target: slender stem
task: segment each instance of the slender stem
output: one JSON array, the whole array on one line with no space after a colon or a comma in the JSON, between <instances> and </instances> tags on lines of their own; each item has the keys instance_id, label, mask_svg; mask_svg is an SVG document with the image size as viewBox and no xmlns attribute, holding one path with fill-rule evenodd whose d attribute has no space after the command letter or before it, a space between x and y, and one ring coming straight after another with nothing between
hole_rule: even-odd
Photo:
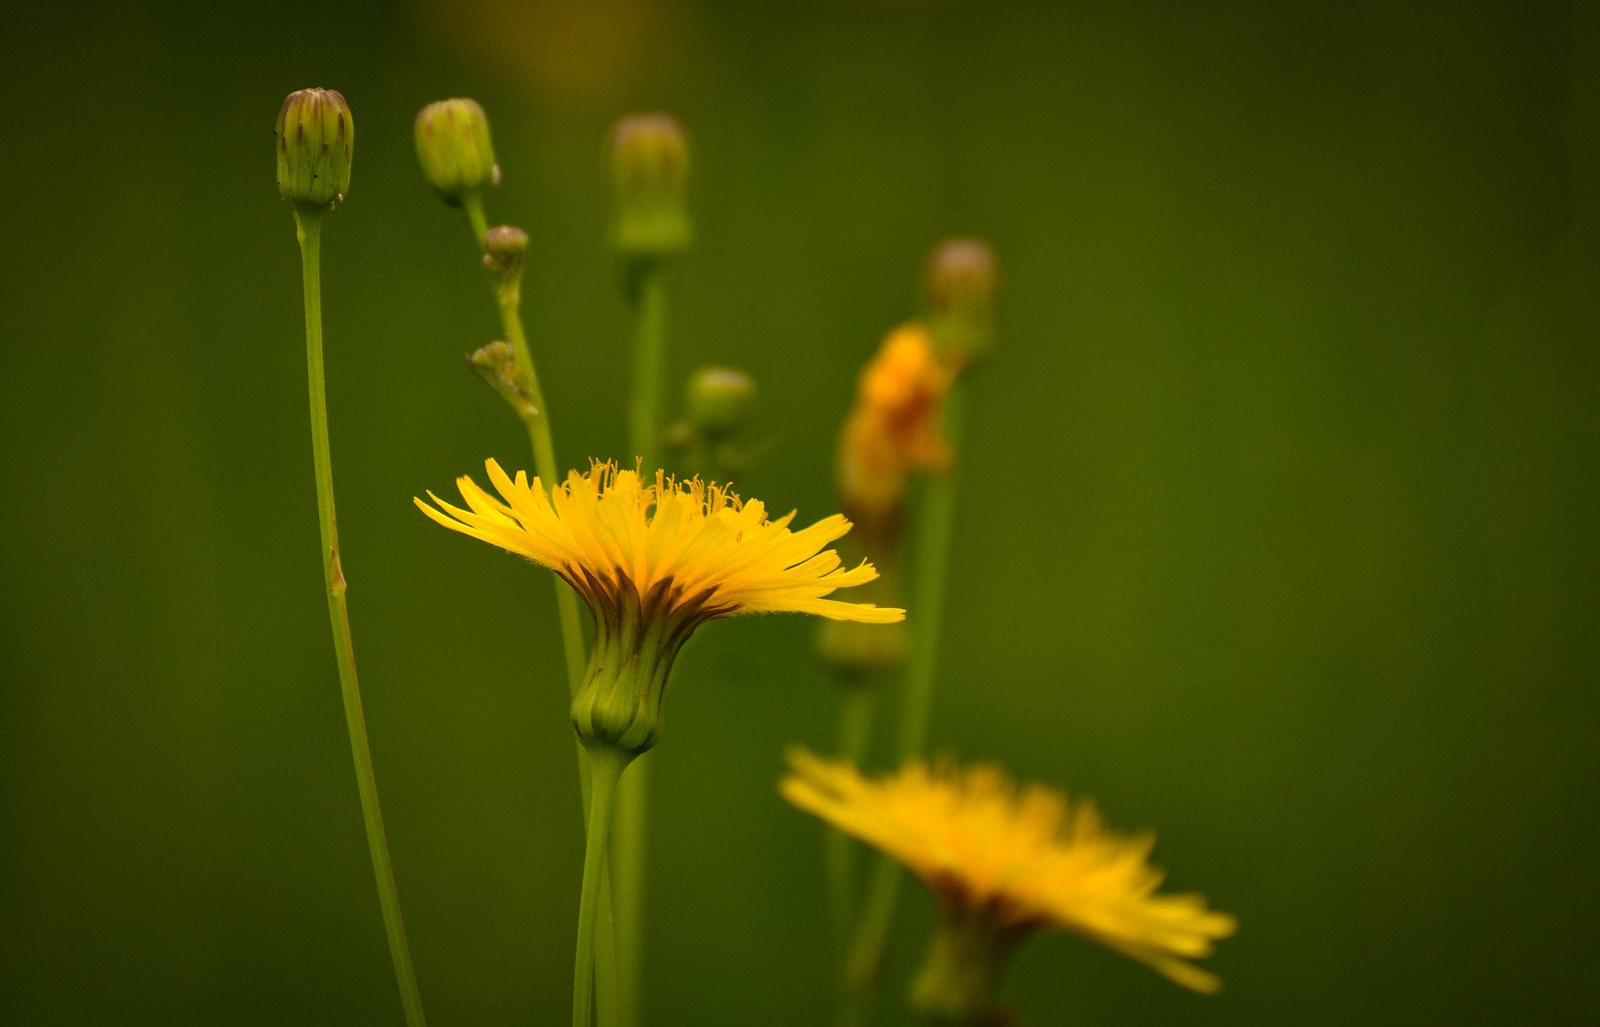
<instances>
[{"instance_id":1,"label":"slender stem","mask_svg":"<svg viewBox=\"0 0 1600 1027\"><path fill-rule=\"evenodd\" d=\"M619 790L617 823L612 852L613 891L617 929L617 966L619 989L619 1027L634 1027L638 1022L642 952L642 934L647 847L650 763L642 758ZM666 267L657 260L630 269L634 319L633 365L628 416L630 449L647 476L659 469L660 396L662 388L666 297Z\"/></svg>"},{"instance_id":2,"label":"slender stem","mask_svg":"<svg viewBox=\"0 0 1600 1027\"><path fill-rule=\"evenodd\" d=\"M320 275L321 212L296 211L296 225L302 257L311 427L322 556L330 617L342 696L367 838L378 889L386 932L407 1025L422 1027L426 1024L401 913L379 802L359 689L346 602L347 585L340 558L328 431L322 337Z\"/></svg>"},{"instance_id":3,"label":"slender stem","mask_svg":"<svg viewBox=\"0 0 1600 1027\"><path fill-rule=\"evenodd\" d=\"M824 858L830 901L830 911L839 950L847 955L851 928L854 922L856 843L845 834L831 827L824 827ZM838 758L858 768L862 764L870 734L877 689L876 680L851 680L841 688L838 745Z\"/></svg>"},{"instance_id":4,"label":"slender stem","mask_svg":"<svg viewBox=\"0 0 1600 1027\"><path fill-rule=\"evenodd\" d=\"M963 382L958 377L945 398L944 429L952 454L952 470L929 479L922 496L914 567L914 591L908 607L913 618L912 650L905 679L905 693L897 754L901 762L921 753L927 744L937 667L939 634L943 616L960 451L963 410ZM874 985L881 970L883 955L903 876L898 864L885 855L878 860L847 967L847 985L863 993Z\"/></svg>"},{"instance_id":5,"label":"slender stem","mask_svg":"<svg viewBox=\"0 0 1600 1027\"><path fill-rule=\"evenodd\" d=\"M474 192L464 197L462 204L477 242L481 246L488 229L487 221L482 201L481 193Z\"/></svg>"},{"instance_id":6,"label":"slender stem","mask_svg":"<svg viewBox=\"0 0 1600 1027\"><path fill-rule=\"evenodd\" d=\"M497 304L503 329L512 347L515 360L526 374L529 387L529 401L523 418L534 460L535 471L547 488L554 488L563 478L557 461L547 406L522 320L520 308L520 288L514 281L510 286L497 288ZM562 580L553 577L569 692L574 697L582 681L587 659L584 649L580 615L575 594ZM488 229L480 195L473 194L465 198L463 204L474 232L480 244Z\"/></svg>"},{"instance_id":7,"label":"slender stem","mask_svg":"<svg viewBox=\"0 0 1600 1027\"><path fill-rule=\"evenodd\" d=\"M906 690L898 753L901 761L921 754L926 746L931 717L932 696L936 678L939 644L948 573L964 405L963 381L959 377L952 383L944 404L944 431L953 456L951 470L929 478L922 502L920 534L917 540L915 592L910 609L914 610L913 643L906 676Z\"/></svg>"},{"instance_id":8,"label":"slender stem","mask_svg":"<svg viewBox=\"0 0 1600 1027\"><path fill-rule=\"evenodd\" d=\"M595 941L597 920L601 914L599 906L614 799L619 781L632 755L606 746L588 749L591 779L586 848L576 944L573 995L573 1027L591 1027L596 989L604 990L615 984L595 977ZM601 1001L602 1010L609 1004Z\"/></svg>"},{"instance_id":9,"label":"slender stem","mask_svg":"<svg viewBox=\"0 0 1600 1027\"><path fill-rule=\"evenodd\" d=\"M554 488L562 479L562 470L557 461L547 406L520 313L520 279L496 285L496 299L503 330L513 349L514 360L525 373L529 402L520 411L534 460L534 469L546 488ZM575 696L582 682L587 660L576 594L559 578L552 575L569 696ZM603 922L596 959L599 974L604 981L614 982L618 970L611 917L612 887L608 875L601 875L599 903ZM480 193L463 197L463 207L480 249L488 227ZM591 792L589 756L575 738L582 804L587 819ZM614 1019L610 1005L617 988L602 989L601 1019L608 1022Z\"/></svg>"},{"instance_id":10,"label":"slender stem","mask_svg":"<svg viewBox=\"0 0 1600 1027\"><path fill-rule=\"evenodd\" d=\"M666 302L666 268L658 261L642 265L634 271L634 341L629 413L629 440L633 456L640 460L647 474L653 474L658 467L657 446L660 428L660 397L663 375Z\"/></svg>"}]
</instances>

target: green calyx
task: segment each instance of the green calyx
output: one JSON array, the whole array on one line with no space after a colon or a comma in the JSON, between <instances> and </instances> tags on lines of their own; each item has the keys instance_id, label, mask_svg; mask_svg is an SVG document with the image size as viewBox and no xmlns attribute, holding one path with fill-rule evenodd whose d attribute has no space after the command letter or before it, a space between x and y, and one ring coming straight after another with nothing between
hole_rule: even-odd
<instances>
[{"instance_id":1,"label":"green calyx","mask_svg":"<svg viewBox=\"0 0 1600 1027\"><path fill-rule=\"evenodd\" d=\"M622 119L610 133L608 155L617 201L611 239L620 256L629 261L660 261L686 251L692 240L692 228L685 203L690 159L687 141L679 122L667 114L635 114Z\"/></svg>"},{"instance_id":2,"label":"green calyx","mask_svg":"<svg viewBox=\"0 0 1600 1027\"><path fill-rule=\"evenodd\" d=\"M643 598L626 578L614 587L590 579L572 584L587 599L594 615L595 639L585 677L571 705L572 724L586 747L607 747L637 756L656 745L664 726L664 698L673 662L696 626L714 615L698 601L677 602L671 581L661 581Z\"/></svg>"},{"instance_id":3,"label":"green calyx","mask_svg":"<svg viewBox=\"0 0 1600 1027\"><path fill-rule=\"evenodd\" d=\"M281 107L276 121L277 183L281 195L302 210L326 210L340 202L349 189L353 143L353 123L350 107L338 91L314 88L290 93Z\"/></svg>"},{"instance_id":4,"label":"green calyx","mask_svg":"<svg viewBox=\"0 0 1600 1027\"><path fill-rule=\"evenodd\" d=\"M922 968L912 986L909 998L912 1008L930 1023L946 1027L992 1027L1009 1021L997 998L1001 979L1012 952L1028 932L1028 928L1002 925L991 910L958 909L947 905L942 914Z\"/></svg>"},{"instance_id":5,"label":"green calyx","mask_svg":"<svg viewBox=\"0 0 1600 1027\"><path fill-rule=\"evenodd\" d=\"M475 100L459 98L435 102L423 108L415 119L414 130L417 155L425 178L443 200L452 205L460 205L464 197L500 183L500 171L495 159L487 117L481 106Z\"/></svg>"}]
</instances>

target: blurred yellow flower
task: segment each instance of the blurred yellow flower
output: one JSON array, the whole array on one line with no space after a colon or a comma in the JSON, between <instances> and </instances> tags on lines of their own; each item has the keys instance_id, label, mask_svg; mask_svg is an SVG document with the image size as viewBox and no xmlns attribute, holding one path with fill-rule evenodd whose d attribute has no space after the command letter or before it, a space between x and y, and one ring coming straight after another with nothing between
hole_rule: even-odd
<instances>
[{"instance_id":1,"label":"blurred yellow flower","mask_svg":"<svg viewBox=\"0 0 1600 1027\"><path fill-rule=\"evenodd\" d=\"M838 461L839 489L846 511L861 520L869 535L896 532L911 473L921 470L942 470L948 466L951 454L941 434L942 404L951 376L936 358L928 333L920 323L911 322L891 332L861 374L855 405L842 433Z\"/></svg>"},{"instance_id":2,"label":"blurred yellow flower","mask_svg":"<svg viewBox=\"0 0 1600 1027\"><path fill-rule=\"evenodd\" d=\"M938 896L948 916L968 920L979 916L1006 950L1031 929L1057 929L1081 934L1145 963L1181 985L1207 993L1220 987L1218 978L1184 960L1210 955L1214 941L1234 933L1236 918L1209 909L1198 894L1156 894L1164 874L1147 863L1153 835L1123 836L1108 830L1091 802L1069 802L1060 793L1041 785L1017 786L998 766L979 764L966 769L913 761L884 779L867 779L850 766L797 750L789 753L790 772L780 787L786 800L897 859Z\"/></svg>"},{"instance_id":3,"label":"blurred yellow flower","mask_svg":"<svg viewBox=\"0 0 1600 1027\"><path fill-rule=\"evenodd\" d=\"M469 509L458 508L429 493L437 509L415 499L417 507L441 525L524 556L562 576L600 617L626 603L641 607L647 621L653 611L685 619L689 628L708 620L743 613L796 612L870 623L889 623L903 619L905 611L825 598L836 590L870 582L878 576L870 562L845 570L837 553L823 548L850 531L850 522L837 513L797 532L788 529L795 512L771 521L761 501L744 502L727 488L694 480L681 483L658 472L648 485L635 470L619 470L614 463L595 463L587 473L574 472L548 495L541 481L519 471L514 481L494 460L487 461L488 478L502 498L497 499L466 476L456 482Z\"/></svg>"}]
</instances>

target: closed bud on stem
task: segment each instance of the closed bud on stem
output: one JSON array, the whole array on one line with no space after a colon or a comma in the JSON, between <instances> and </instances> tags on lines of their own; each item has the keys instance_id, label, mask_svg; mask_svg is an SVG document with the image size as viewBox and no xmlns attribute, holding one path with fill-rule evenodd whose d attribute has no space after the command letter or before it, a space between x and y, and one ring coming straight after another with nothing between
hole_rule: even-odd
<instances>
[{"instance_id":1,"label":"closed bud on stem","mask_svg":"<svg viewBox=\"0 0 1600 1027\"><path fill-rule=\"evenodd\" d=\"M738 431L748 418L756 396L756 386L752 377L742 371L730 368L712 366L699 369L690 377L686 392L686 404L689 420L709 440L725 439Z\"/></svg>"},{"instance_id":2,"label":"closed bud on stem","mask_svg":"<svg viewBox=\"0 0 1600 1027\"><path fill-rule=\"evenodd\" d=\"M513 226L498 226L485 233L482 242L484 252L482 263L485 270L495 277L503 296L513 301L519 299L521 273L529 240L527 233Z\"/></svg>"},{"instance_id":3,"label":"closed bud on stem","mask_svg":"<svg viewBox=\"0 0 1600 1027\"><path fill-rule=\"evenodd\" d=\"M523 368L515 361L513 347L505 341L494 341L473 352L467 359L468 365L506 401L521 418L528 419L537 416L538 412L532 401L532 384Z\"/></svg>"},{"instance_id":4,"label":"closed bud on stem","mask_svg":"<svg viewBox=\"0 0 1600 1027\"><path fill-rule=\"evenodd\" d=\"M687 248L693 236L685 200L690 158L687 142L680 124L668 114L633 114L619 121L609 136L608 155L616 197L616 209L611 240L621 256L628 261L658 261L675 256Z\"/></svg>"},{"instance_id":5,"label":"closed bud on stem","mask_svg":"<svg viewBox=\"0 0 1600 1027\"><path fill-rule=\"evenodd\" d=\"M928 326L936 349L942 358L960 370L985 357L993 344L995 299L998 280L995 254L987 242L975 238L955 238L940 244L929 258L925 287L929 311Z\"/></svg>"},{"instance_id":6,"label":"closed bud on stem","mask_svg":"<svg viewBox=\"0 0 1600 1027\"><path fill-rule=\"evenodd\" d=\"M424 176L441 198L451 205L459 206L464 197L500 183L500 171L495 160L487 117L479 104L474 100L457 98L435 102L423 108L415 120L414 131L417 154Z\"/></svg>"},{"instance_id":7,"label":"closed bud on stem","mask_svg":"<svg viewBox=\"0 0 1600 1027\"><path fill-rule=\"evenodd\" d=\"M298 210L311 211L330 209L342 200L349 187L353 144L353 122L349 106L340 92L313 87L291 93L282 104L276 120L277 184L281 195L295 205Z\"/></svg>"}]
</instances>

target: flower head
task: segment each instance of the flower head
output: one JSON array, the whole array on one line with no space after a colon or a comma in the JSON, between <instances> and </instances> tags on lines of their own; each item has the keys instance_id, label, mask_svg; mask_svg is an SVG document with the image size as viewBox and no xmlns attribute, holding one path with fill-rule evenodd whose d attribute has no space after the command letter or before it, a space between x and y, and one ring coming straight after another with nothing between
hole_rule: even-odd
<instances>
[{"instance_id":1,"label":"flower head","mask_svg":"<svg viewBox=\"0 0 1600 1027\"><path fill-rule=\"evenodd\" d=\"M1181 985L1207 993L1219 988L1218 978L1184 960L1210 955L1215 940L1231 935L1237 925L1234 917L1208 909L1198 894L1156 894L1164 875L1147 863L1153 836L1122 836L1107 828L1092 803L1068 800L1042 784L1018 787L998 766L980 764L966 769L912 761L897 773L878 780L866 779L852 767L796 750L780 789L788 801L899 860L941 900L947 919L984 924L997 945L1010 946L1032 929L1058 929L1081 934L1145 963Z\"/></svg>"},{"instance_id":2,"label":"flower head","mask_svg":"<svg viewBox=\"0 0 1600 1027\"><path fill-rule=\"evenodd\" d=\"M861 375L856 403L842 433L838 462L839 489L846 509L862 522L869 536L897 533L911 474L920 470L941 470L948 466L951 453L941 434L942 406L951 376L936 358L927 330L915 321L892 331Z\"/></svg>"},{"instance_id":3,"label":"flower head","mask_svg":"<svg viewBox=\"0 0 1600 1027\"><path fill-rule=\"evenodd\" d=\"M417 500L418 507L442 525L526 557L563 577L589 605L597 629L589 674L573 706L574 721L585 741L600 740L638 753L654 743L660 731L660 704L673 658L695 628L708 620L745 613L796 612L878 624L902 620L905 611L827 598L834 591L872 581L878 573L868 562L846 570L835 552L823 548L849 531L851 523L837 514L796 532L789 529L794 513L771 521L761 501L744 502L727 488L694 480L681 483L658 472L652 480L610 463L595 463L587 473L574 472L548 494L540 480L519 472L514 480L492 459L485 465L498 499L465 476L457 482L468 509L448 504L429 493L437 509Z\"/></svg>"},{"instance_id":4,"label":"flower head","mask_svg":"<svg viewBox=\"0 0 1600 1027\"><path fill-rule=\"evenodd\" d=\"M414 137L417 155L425 178L443 200L454 206L459 206L464 197L500 183L500 171L495 159L487 116L481 106L473 99L457 98L430 103L420 111L414 122Z\"/></svg>"},{"instance_id":5,"label":"flower head","mask_svg":"<svg viewBox=\"0 0 1600 1027\"><path fill-rule=\"evenodd\" d=\"M342 94L334 90L313 88L299 90L287 96L280 108L275 126L277 183L281 195L305 211L332 209L349 191L353 142L353 120L349 106Z\"/></svg>"}]
</instances>

